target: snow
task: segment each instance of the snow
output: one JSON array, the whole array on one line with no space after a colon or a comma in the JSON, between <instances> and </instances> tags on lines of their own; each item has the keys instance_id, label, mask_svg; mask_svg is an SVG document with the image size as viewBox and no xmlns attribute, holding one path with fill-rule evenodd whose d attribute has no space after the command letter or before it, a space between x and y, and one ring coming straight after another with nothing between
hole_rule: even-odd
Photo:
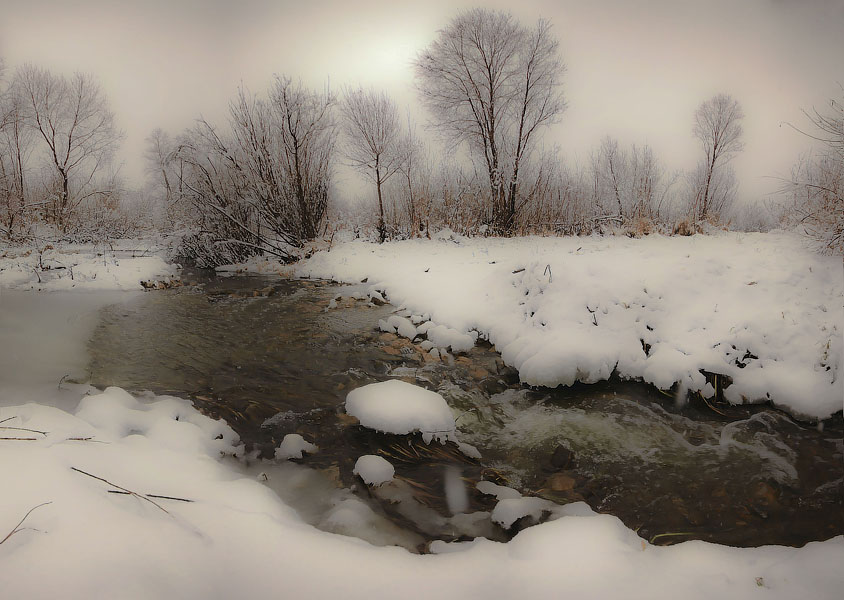
<instances>
[{"instance_id":1,"label":"snow","mask_svg":"<svg viewBox=\"0 0 844 600\"><path fill-rule=\"evenodd\" d=\"M357 241L340 244L301 263L297 274L355 283L366 278L407 313L431 317L416 327L418 336L426 333L430 347L462 352L472 347L477 334L494 344L507 364L517 368L523 383L550 386L604 380L615 371L622 377L640 378L665 390L675 384L711 396L716 391L706 382L702 370L729 376L734 383L725 389L726 399L735 403L771 400L774 404L808 419L825 419L844 406L844 274L840 258L820 256L805 247L801 237L785 232L759 234L719 232L687 237L650 236L639 239L613 237L470 239L446 233L433 240L408 240L378 245Z\"/></svg>"},{"instance_id":2,"label":"snow","mask_svg":"<svg viewBox=\"0 0 844 600\"><path fill-rule=\"evenodd\" d=\"M547 500L535 497L521 497L519 498L506 498L499 500L492 512L491 520L508 530L518 519L529 516L538 521L543 512L551 512L557 505Z\"/></svg>"},{"instance_id":3,"label":"snow","mask_svg":"<svg viewBox=\"0 0 844 600\"><path fill-rule=\"evenodd\" d=\"M377 486L393 480L395 469L391 463L382 457L375 455L365 455L358 458L353 469L353 473L359 475L367 485Z\"/></svg>"},{"instance_id":4,"label":"snow","mask_svg":"<svg viewBox=\"0 0 844 600\"><path fill-rule=\"evenodd\" d=\"M489 481L483 480L476 484L476 488L481 492L485 494L495 496L498 500L511 499L518 499L523 496L515 489L499 485Z\"/></svg>"},{"instance_id":5,"label":"snow","mask_svg":"<svg viewBox=\"0 0 844 600\"><path fill-rule=\"evenodd\" d=\"M421 431L426 442L436 439L442 442L455 438L455 422L452 412L445 400L438 393L398 380L389 380L363 386L349 392L345 404L346 412L359 420L362 426L383 432L402 435Z\"/></svg>"},{"instance_id":6,"label":"snow","mask_svg":"<svg viewBox=\"0 0 844 600\"><path fill-rule=\"evenodd\" d=\"M285 435L281 443L274 453L275 458L284 460L291 459L299 459L303 458L303 453L311 454L318 451L318 447L304 439L300 434L291 433Z\"/></svg>"},{"instance_id":7,"label":"snow","mask_svg":"<svg viewBox=\"0 0 844 600\"><path fill-rule=\"evenodd\" d=\"M0 408L0 420L12 417L6 424L48 432L33 441L1 441L0 466L4 475L4 500L0 507L0 529L4 537L31 508L49 501L29 514L20 531L0 545L0 577L4 597L52 598L259 597L285 589L285 595L318 598L370 598L399 593L406 598L430 598L433 589L440 598L584 597L605 598L748 598L764 592L767 598L838 598L843 584L844 537L796 548L771 547L738 549L691 541L666 548L649 545L613 517L594 513L580 503L562 508L559 519L522 531L507 545L479 538L470 543L434 544L435 555L416 556L400 548L374 546L357 539L320 531L306 524L263 483L239 475L229 455L241 452L236 436L226 424L200 415L187 401L164 397L134 399L120 389L111 388L83 399L76 415L36 403ZM342 500L326 518L326 524L348 533L371 522L375 515L358 499ZM118 488L72 469L79 469L132 492L186 499L185 501L111 493Z\"/></svg>"},{"instance_id":8,"label":"snow","mask_svg":"<svg viewBox=\"0 0 844 600\"><path fill-rule=\"evenodd\" d=\"M392 333L396 333L400 336L413 340L417 334L417 329L409 319L395 315L391 315L387 320L379 320L379 329L382 331Z\"/></svg>"},{"instance_id":9,"label":"snow","mask_svg":"<svg viewBox=\"0 0 844 600\"><path fill-rule=\"evenodd\" d=\"M61 290L142 290L141 282L170 281L177 277L178 270L176 266L167 262L161 255L164 250L154 247L140 249L141 256L133 256L137 252L121 249L122 247L143 245L135 240L127 240L107 249L101 246L85 245L48 246L40 252L32 249L10 249L0 253L0 288L23 290L56 291ZM121 258L118 254L126 254Z\"/></svg>"}]
</instances>

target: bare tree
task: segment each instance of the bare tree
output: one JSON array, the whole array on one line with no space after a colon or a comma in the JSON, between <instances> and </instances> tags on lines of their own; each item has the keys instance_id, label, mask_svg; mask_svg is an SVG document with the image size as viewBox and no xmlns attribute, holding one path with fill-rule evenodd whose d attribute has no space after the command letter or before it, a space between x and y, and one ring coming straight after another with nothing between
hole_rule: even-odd
<instances>
[{"instance_id":1,"label":"bare tree","mask_svg":"<svg viewBox=\"0 0 844 600\"><path fill-rule=\"evenodd\" d=\"M519 192L521 168L531 153L542 128L556 121L565 108L560 85L565 68L559 54L559 44L552 36L550 23L541 19L532 30L523 26L507 13L477 8L462 13L448 24L414 62L422 100L433 115L435 124L458 142L467 142L474 155L482 160L488 177L492 224L501 231L509 231L523 202Z\"/></svg>"},{"instance_id":2,"label":"bare tree","mask_svg":"<svg viewBox=\"0 0 844 600\"><path fill-rule=\"evenodd\" d=\"M415 236L424 230L430 235L427 229L431 196L431 173L432 169L427 148L417 134L414 126L409 120L407 132L401 143L403 157L400 168L403 178L404 203L408 221L408 232L411 236Z\"/></svg>"},{"instance_id":3,"label":"bare tree","mask_svg":"<svg viewBox=\"0 0 844 600\"><path fill-rule=\"evenodd\" d=\"M270 95L278 137L281 165L285 175L286 189L295 203L300 225L300 239L313 239L319 234L328 206L333 164L332 159L336 143L336 127L332 116L333 96L329 93L320 93L309 90L300 82L294 83L289 77L277 77Z\"/></svg>"},{"instance_id":4,"label":"bare tree","mask_svg":"<svg viewBox=\"0 0 844 600\"><path fill-rule=\"evenodd\" d=\"M109 196L111 189L97 187L97 177L109 160L120 139L120 135L114 126L113 115L97 82L89 75L77 73L69 79L27 64L17 72L17 79L24 99L27 105L27 121L43 144L53 174L52 183L48 190L50 203L47 216L64 232L68 224L68 219L80 204L89 198Z\"/></svg>"},{"instance_id":5,"label":"bare tree","mask_svg":"<svg viewBox=\"0 0 844 600\"><path fill-rule=\"evenodd\" d=\"M720 197L718 210L714 210L712 199L712 184L718 170L724 166L737 153L743 149L741 120L744 114L738 102L728 94L718 94L700 105L695 114L694 134L701 143L705 154L705 160L697 169L702 172L702 176L694 175L695 182L700 186L696 189L691 208L692 217L697 220L702 220L710 216L718 216L718 211L726 208L733 197ZM735 186L722 185L728 176L722 175L721 191L732 189L734 194Z\"/></svg>"},{"instance_id":6,"label":"bare tree","mask_svg":"<svg viewBox=\"0 0 844 600\"><path fill-rule=\"evenodd\" d=\"M13 85L0 92L0 222L1 232L8 240L17 237L26 225L27 215L31 206L28 202L26 175L26 166L32 145L32 136L25 123L25 107L18 89Z\"/></svg>"},{"instance_id":7,"label":"bare tree","mask_svg":"<svg viewBox=\"0 0 844 600\"><path fill-rule=\"evenodd\" d=\"M403 162L407 157L402 144L402 135L397 106L388 94L371 89L356 88L346 91L341 102L341 108L344 115L344 129L346 136L346 156L351 166L363 174L376 185L379 210L378 232L381 243L386 239L386 228L382 187L391 177L401 169Z\"/></svg>"}]
</instances>

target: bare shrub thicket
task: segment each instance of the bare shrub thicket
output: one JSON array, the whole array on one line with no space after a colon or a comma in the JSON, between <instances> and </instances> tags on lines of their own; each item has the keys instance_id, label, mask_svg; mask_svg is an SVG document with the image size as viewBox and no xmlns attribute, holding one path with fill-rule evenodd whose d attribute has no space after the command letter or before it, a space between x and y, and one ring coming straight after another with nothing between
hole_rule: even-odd
<instances>
[{"instance_id":1,"label":"bare shrub thicket","mask_svg":"<svg viewBox=\"0 0 844 600\"><path fill-rule=\"evenodd\" d=\"M241 88L230 105L228 128L224 132L202 119L176 142L170 142L161 134L155 134L148 143L149 166L168 202L168 207L182 205L181 217L192 232L183 239L182 253L204 267L241 261L255 254L269 253L285 261L294 260L302 243L321 234L329 204L336 129L332 115L333 98L328 94L314 92L286 77L277 77L266 97L258 97ZM174 149L164 153L169 144Z\"/></svg>"},{"instance_id":2,"label":"bare shrub thicket","mask_svg":"<svg viewBox=\"0 0 844 600\"><path fill-rule=\"evenodd\" d=\"M510 234L537 234L576 235L598 232L640 235L656 231L672 231L673 221L682 211L677 207L679 173L669 173L659 162L650 148L633 145L623 152L615 142L605 143L593 155L593 160L584 166L569 167L556 150L546 151L526 166L523 172L522 203L518 215L510 227ZM420 151L410 186L399 176L384 187L385 219L389 237L409 237L426 234L428 230L446 227L459 233L471 235L497 233L488 223L488 198L485 174L450 157L442 157L436 161ZM361 225L375 228L378 217L371 209ZM411 193L415 208L411 213L407 208Z\"/></svg>"},{"instance_id":3,"label":"bare shrub thicket","mask_svg":"<svg viewBox=\"0 0 844 600\"><path fill-rule=\"evenodd\" d=\"M786 218L788 222L797 226L825 253L844 254L844 88L842 88L842 98L831 99L827 108L823 110L803 111L812 127L806 131L798 130L818 142L820 147L815 153L802 157L793 168L791 180L787 182L782 191L786 198Z\"/></svg>"}]
</instances>

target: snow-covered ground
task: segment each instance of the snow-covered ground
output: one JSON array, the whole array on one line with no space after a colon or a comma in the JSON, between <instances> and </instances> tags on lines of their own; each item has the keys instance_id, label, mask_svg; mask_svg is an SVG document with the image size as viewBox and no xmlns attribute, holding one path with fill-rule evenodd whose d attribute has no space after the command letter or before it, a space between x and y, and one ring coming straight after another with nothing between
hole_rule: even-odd
<instances>
[{"instance_id":1,"label":"snow-covered ground","mask_svg":"<svg viewBox=\"0 0 844 600\"><path fill-rule=\"evenodd\" d=\"M75 414L37 404L0 407L2 426L2 437L34 438L30 441L0 441L0 468L3 475L3 501L0 505L0 539L16 529L16 524L35 507L13 535L0 544L0 587L4 598L256 598L271 595L317 598L543 598L564 597L587 598L838 598L844 582L844 536L798 549L779 547L737 549L692 541L669 547L651 546L612 516L596 515L583 503L569 504L556 520L525 530L507 544L478 539L471 543L433 544L434 555L418 556L399 548L372 546L360 540L319 531L306 524L264 484L241 476L222 455L239 453L236 436L226 424L200 415L187 401L168 397L136 399L116 387L84 397ZM511 512L520 498L503 498L500 513Z\"/></svg>"},{"instance_id":2,"label":"snow-covered ground","mask_svg":"<svg viewBox=\"0 0 844 600\"><path fill-rule=\"evenodd\" d=\"M168 281L176 276L179 269L162 258L163 249L152 242L140 240L121 240L109 245L90 245L66 244L58 246L48 245L38 248L13 248L0 251L0 288L26 290L52 291L73 289L78 290L143 290L141 281L148 282Z\"/></svg>"},{"instance_id":3,"label":"snow-covered ground","mask_svg":"<svg viewBox=\"0 0 844 600\"><path fill-rule=\"evenodd\" d=\"M714 392L701 370L730 376L734 383L724 391L730 402L770 400L802 417L825 418L844 407L844 273L840 257L821 257L805 247L801 237L783 232L760 234L722 232L688 237L651 236L640 239L613 237L561 238L469 239L443 232L434 240L410 240L379 245L356 241L342 243L299 264L299 275L367 284L386 293L390 301L423 321L417 328L440 350L460 351L478 334L487 337L527 384L549 386L603 380L615 370L623 377L640 378L665 390L676 383L710 397ZM405 323L386 324L401 335L412 337Z\"/></svg>"},{"instance_id":4,"label":"snow-covered ground","mask_svg":"<svg viewBox=\"0 0 844 600\"><path fill-rule=\"evenodd\" d=\"M433 543L433 555L418 556L396 547L382 547L313 528L262 482L247 476L232 455L243 452L227 424L203 416L185 400L151 395L136 399L117 387L100 392L82 384L56 384L63 375L85 367L85 347L97 305L121 298L101 294L0 292L0 438L26 438L0 440L0 598L207 598L272 596L322 598L675 598L839 598L844 585L844 536L798 548L772 547L739 549L691 541L668 547L651 546L613 516L595 514L582 502L562 507L552 521L522 531L507 545L482 539L466 543ZM302 266L304 272L356 282L366 277L393 300L434 321L415 320L455 352L474 329L489 337L528 378L597 379L616 361L627 375L638 365L643 374L651 358L636 357L630 347L643 334L655 350L688 356L685 362L660 358L652 366L694 386L694 369L730 363L721 349L705 348L736 330L737 353L751 348L761 369L774 375L762 383L774 394L782 389L780 368L797 366L798 383L822 392L820 402L792 407L817 416L840 408L841 394L831 403L827 392L841 372L841 264L803 252L791 237L723 236L691 239L447 240L376 245L344 244ZM500 497L497 523L543 508L486 481L483 491ZM307 452L316 450L292 438L287 445ZM752 391L754 381L735 383Z\"/></svg>"}]
</instances>

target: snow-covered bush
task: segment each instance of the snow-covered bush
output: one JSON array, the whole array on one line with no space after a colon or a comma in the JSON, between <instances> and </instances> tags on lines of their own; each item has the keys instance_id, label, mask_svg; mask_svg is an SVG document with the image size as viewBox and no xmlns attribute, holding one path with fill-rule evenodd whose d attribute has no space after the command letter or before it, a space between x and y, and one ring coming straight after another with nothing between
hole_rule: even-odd
<instances>
[{"instance_id":1,"label":"snow-covered bush","mask_svg":"<svg viewBox=\"0 0 844 600\"><path fill-rule=\"evenodd\" d=\"M814 242L823 253L844 254L844 87L842 87L842 98L830 100L830 108L824 112L814 110L812 114L806 113L815 130L806 135L822 143L820 151L801 159L793 169L791 180L783 188L787 201L787 221L794 225Z\"/></svg>"}]
</instances>

